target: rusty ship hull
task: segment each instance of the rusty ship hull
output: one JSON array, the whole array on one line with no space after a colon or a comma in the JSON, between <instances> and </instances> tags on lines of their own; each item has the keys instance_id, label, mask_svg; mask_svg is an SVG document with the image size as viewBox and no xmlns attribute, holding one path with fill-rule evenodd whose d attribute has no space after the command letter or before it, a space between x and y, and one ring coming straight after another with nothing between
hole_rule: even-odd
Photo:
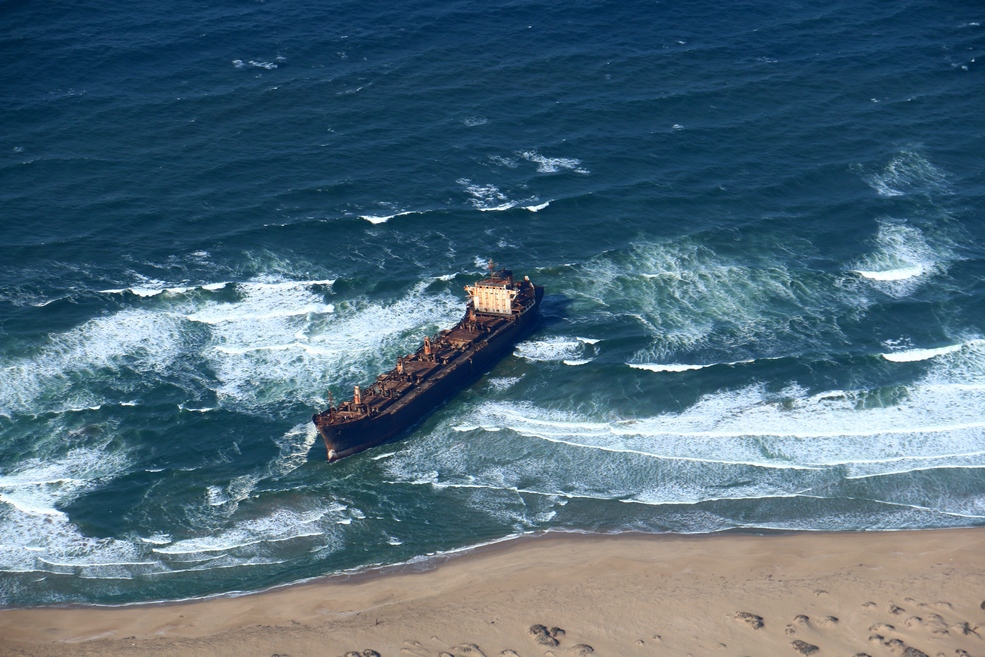
<instances>
[{"instance_id":1,"label":"rusty ship hull","mask_svg":"<svg viewBox=\"0 0 985 657\"><path fill-rule=\"evenodd\" d=\"M464 318L453 328L442 332L432 340L429 336L415 353L401 358L394 369L380 376L366 390L355 387L353 399L314 415L312 419L325 443L329 461L334 461L395 439L427 416L430 412L476 380L502 358L534 327L544 289L525 280L514 284L511 272L503 271L467 289L471 296Z\"/></svg>"}]
</instances>

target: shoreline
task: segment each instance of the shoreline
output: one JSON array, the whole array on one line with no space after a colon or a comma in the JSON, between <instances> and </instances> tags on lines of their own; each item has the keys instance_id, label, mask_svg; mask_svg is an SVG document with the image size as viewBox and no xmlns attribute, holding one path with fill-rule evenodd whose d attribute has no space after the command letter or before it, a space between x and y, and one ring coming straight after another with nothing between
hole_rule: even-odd
<instances>
[{"instance_id":1,"label":"shoreline","mask_svg":"<svg viewBox=\"0 0 985 657\"><path fill-rule=\"evenodd\" d=\"M558 655L584 645L602 654L641 655L688 654L706 649L730 656L737 646L746 654L791 655L795 640L829 654L901 655L906 646L930 656L985 652L985 527L871 532L728 532L694 535L548 533L515 537L407 563L321 577L251 593L227 593L200 599L107 606L83 605L0 609L0 652L28 656L83 655L143 654L315 655L374 650L383 655L426 657L432 655ZM541 625L566 629L559 637L530 635L530 627Z\"/></svg>"},{"instance_id":2,"label":"shoreline","mask_svg":"<svg viewBox=\"0 0 985 657\"><path fill-rule=\"evenodd\" d=\"M134 608L161 607L184 604L193 604L218 600L263 595L285 589L314 584L332 584L355 583L371 579L398 575L431 572L448 561L475 556L499 549L513 549L528 541L546 540L550 538L579 537L613 538L617 537L638 538L661 537L700 540L716 536L747 536L760 537L820 534L862 534L871 532L750 529L733 528L711 533L679 534L659 534L629 530L603 533L579 530L552 529L522 534L515 534L481 543L415 557L409 560L390 564L372 564L338 572L315 576L253 590L236 590L170 600L154 600L118 603L98 603L70 602L36 606L0 606L0 614L10 611L30 611L100 609L116 610ZM876 533L923 531L948 531L967 528L880 530Z\"/></svg>"}]
</instances>

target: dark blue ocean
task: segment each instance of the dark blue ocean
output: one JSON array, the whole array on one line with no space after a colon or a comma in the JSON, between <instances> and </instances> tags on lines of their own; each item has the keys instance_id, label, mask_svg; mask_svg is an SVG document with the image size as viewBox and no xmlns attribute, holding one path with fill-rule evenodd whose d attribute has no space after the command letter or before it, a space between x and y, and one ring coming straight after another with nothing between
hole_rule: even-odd
<instances>
[{"instance_id":1,"label":"dark blue ocean","mask_svg":"<svg viewBox=\"0 0 985 657\"><path fill-rule=\"evenodd\" d=\"M547 531L693 533L788 530L885 530L985 526L985 6L978 2L793 1L434 1L383 3L297 0L129 3L0 1L0 606L139 602L247 591L380 564L402 564L523 534ZM480 277L489 258L546 287L541 325L485 377L440 408L402 440L329 465L309 419L330 394L340 401L464 313L464 286Z\"/></svg>"}]
</instances>

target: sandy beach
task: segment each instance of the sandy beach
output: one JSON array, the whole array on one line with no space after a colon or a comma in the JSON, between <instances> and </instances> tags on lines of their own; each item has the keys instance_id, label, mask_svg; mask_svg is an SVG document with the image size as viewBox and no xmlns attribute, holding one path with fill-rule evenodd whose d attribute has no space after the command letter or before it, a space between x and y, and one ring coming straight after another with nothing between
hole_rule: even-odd
<instances>
[{"instance_id":1,"label":"sandy beach","mask_svg":"<svg viewBox=\"0 0 985 657\"><path fill-rule=\"evenodd\" d=\"M106 608L49 608L0 611L0 654L14 656L97 655L361 656L404 657L561 657L569 655L678 656L718 655L740 657L819 655L890 657L979 657L985 653L985 529L758 536L732 534L696 537L547 535L500 544L442 560L422 572L402 571L323 580L252 595L185 603Z\"/></svg>"}]
</instances>

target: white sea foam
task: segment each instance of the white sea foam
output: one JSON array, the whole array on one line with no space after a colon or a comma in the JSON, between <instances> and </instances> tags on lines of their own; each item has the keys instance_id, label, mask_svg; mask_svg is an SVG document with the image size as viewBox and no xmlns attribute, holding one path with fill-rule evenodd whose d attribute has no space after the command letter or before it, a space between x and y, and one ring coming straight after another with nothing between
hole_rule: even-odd
<instances>
[{"instance_id":1,"label":"white sea foam","mask_svg":"<svg viewBox=\"0 0 985 657\"><path fill-rule=\"evenodd\" d=\"M245 282L237 283L237 286L242 288L248 292L255 290L292 290L300 288L309 288L313 286L320 286L331 287L336 281L336 279L298 280L280 280L275 276L266 276L258 279Z\"/></svg>"},{"instance_id":2,"label":"white sea foam","mask_svg":"<svg viewBox=\"0 0 985 657\"><path fill-rule=\"evenodd\" d=\"M510 388L520 381L521 377L492 377L486 379L488 385L498 391L506 390Z\"/></svg>"},{"instance_id":3,"label":"white sea foam","mask_svg":"<svg viewBox=\"0 0 985 657\"><path fill-rule=\"evenodd\" d=\"M926 269L922 263L916 265L903 267L882 271L870 271L858 270L855 272L866 278L878 281L899 281L917 277L925 273Z\"/></svg>"},{"instance_id":4,"label":"white sea foam","mask_svg":"<svg viewBox=\"0 0 985 657\"><path fill-rule=\"evenodd\" d=\"M77 383L71 375L77 373L105 378L105 372L120 372L124 369L146 375L159 375L170 370L174 362L182 355L186 337L182 334L180 317L167 313L133 308L94 318L64 333L51 335L35 354L0 363L0 415L35 414L40 412L99 407L105 400L94 396L87 386L85 376Z\"/></svg>"},{"instance_id":5,"label":"white sea foam","mask_svg":"<svg viewBox=\"0 0 985 657\"><path fill-rule=\"evenodd\" d=\"M632 363L701 364L688 362L688 354L699 352L740 353L746 348L787 350L794 337L799 348L827 345L839 330L829 319L866 302L857 295L834 286L832 279L812 272L791 271L783 262L772 257L759 262L745 257L740 261L720 254L686 237L664 241L637 241L628 248L607 252L574 269L567 295L605 312L616 312L638 323L651 342L628 359Z\"/></svg>"},{"instance_id":6,"label":"white sea foam","mask_svg":"<svg viewBox=\"0 0 985 657\"><path fill-rule=\"evenodd\" d=\"M337 359L342 346L325 344L318 332L336 308L325 300L334 279L290 280L272 275L234 284L238 295L233 298L194 295L170 299L168 303L134 307L93 319L64 333L54 334L32 356L0 362L0 415L31 414L53 410L89 409L120 401L105 398L106 384L119 386L122 403L133 404L133 391L124 387L135 373L148 383L160 377L187 386L192 400L178 403L183 410L204 412L215 408L198 403L202 383L191 368L175 368L178 360L191 359L218 374L220 405L256 407L267 402L276 403L306 386L290 387L316 370L323 370L310 380L323 389L325 357ZM367 336L356 338L355 343L380 334L370 329ZM214 283L199 287L226 288L228 283ZM409 312L410 316L420 320L422 312ZM299 367L298 353L309 368ZM161 291L176 289L162 284Z\"/></svg>"},{"instance_id":7,"label":"white sea foam","mask_svg":"<svg viewBox=\"0 0 985 657\"><path fill-rule=\"evenodd\" d=\"M755 359L748 359L744 360L723 363L697 364L651 363L627 363L628 367L655 372L671 372L673 373L699 370L719 365L730 366L753 363Z\"/></svg>"},{"instance_id":8,"label":"white sea foam","mask_svg":"<svg viewBox=\"0 0 985 657\"><path fill-rule=\"evenodd\" d=\"M211 338L203 354L220 383L218 390L220 404L245 409L269 409L289 398L306 395L318 404L332 383L356 375L357 379L385 369L389 361L384 354L397 348L407 332L428 327L428 333L453 323L460 311L460 302L449 294L425 294L426 281L412 289L406 296L388 304L347 302L341 312L326 312L335 305L323 303L322 295L306 286L245 286L246 295L238 302L210 304L196 312L198 320L209 319Z\"/></svg>"},{"instance_id":9,"label":"white sea foam","mask_svg":"<svg viewBox=\"0 0 985 657\"><path fill-rule=\"evenodd\" d=\"M130 292L137 296L144 297L152 297L163 293L168 290L155 288L146 288L134 287L129 289ZM187 288L175 288L175 293L182 293L187 291Z\"/></svg>"},{"instance_id":10,"label":"white sea foam","mask_svg":"<svg viewBox=\"0 0 985 657\"><path fill-rule=\"evenodd\" d=\"M227 516L232 515L238 508L240 502L249 498L261 478L258 474L249 473L235 477L225 486L213 485L208 486L205 493L206 505L213 507L223 507L222 513Z\"/></svg>"},{"instance_id":11,"label":"white sea foam","mask_svg":"<svg viewBox=\"0 0 985 657\"><path fill-rule=\"evenodd\" d=\"M529 340L519 343L515 349L515 355L531 361L548 362L562 362L569 365L580 365L590 362L591 358L584 358L587 343L579 339L573 339L557 336L552 336L541 340Z\"/></svg>"},{"instance_id":12,"label":"white sea foam","mask_svg":"<svg viewBox=\"0 0 985 657\"><path fill-rule=\"evenodd\" d=\"M146 564L135 545L127 540L93 538L83 534L62 509L82 495L126 471L128 467L126 455L120 452L107 451L107 447L78 447L59 454L54 453L12 464L0 478L0 562L0 571L11 572L47 571L72 573L82 577L111 576L115 573L129 576L133 574L132 566L142 570Z\"/></svg>"},{"instance_id":13,"label":"white sea foam","mask_svg":"<svg viewBox=\"0 0 985 657\"><path fill-rule=\"evenodd\" d=\"M311 322L331 314L334 308L315 287L330 286L333 280L304 282L264 279L236 285L241 294L239 300L208 302L187 315L187 319L210 326L211 339L203 354L216 372L220 382L220 403L238 405L240 397L252 405L264 391L256 387L279 372L269 371L263 374L265 368L298 352L291 345L308 343L305 333ZM254 377L251 388L248 377ZM240 368L249 363L249 370Z\"/></svg>"},{"instance_id":14,"label":"white sea foam","mask_svg":"<svg viewBox=\"0 0 985 657\"><path fill-rule=\"evenodd\" d=\"M185 404L181 403L178 406L179 410L186 411L186 412L203 413L211 412L219 409L217 407L205 407L197 408L187 407Z\"/></svg>"},{"instance_id":15,"label":"white sea foam","mask_svg":"<svg viewBox=\"0 0 985 657\"><path fill-rule=\"evenodd\" d=\"M554 173L564 170L569 170L581 174L587 174L591 172L581 166L581 161L573 158L552 158L544 156L535 151L524 151L517 154L525 159L538 165L538 172L543 173Z\"/></svg>"},{"instance_id":16,"label":"white sea foam","mask_svg":"<svg viewBox=\"0 0 985 657\"><path fill-rule=\"evenodd\" d=\"M860 166L854 168L870 186L880 195L890 197L916 193L949 193L949 176L943 171L932 164L921 154L911 150L903 150L892 158L885 166L879 169L870 169Z\"/></svg>"},{"instance_id":17,"label":"white sea foam","mask_svg":"<svg viewBox=\"0 0 985 657\"><path fill-rule=\"evenodd\" d=\"M97 539L85 535L72 523L62 516L39 516L28 514L11 514L0 509L0 525L5 539L0 544L0 572L48 572L69 574L80 577L93 577L106 576L131 577L136 574L146 572L154 566L142 557L142 550L130 541L115 539Z\"/></svg>"},{"instance_id":18,"label":"white sea foam","mask_svg":"<svg viewBox=\"0 0 985 657\"><path fill-rule=\"evenodd\" d=\"M501 507L503 515L525 513L515 494L596 498L650 504L692 504L723 499L771 499L812 494L849 479L946 469L985 470L985 422L978 411L985 403L985 341L966 341L961 348L936 355L926 375L905 390L832 390L810 393L793 385L778 393L757 385L705 395L683 411L625 420L608 418L604 402L596 412L554 410L516 401L485 401L436 431L387 461L389 471L397 479L436 486L484 489L482 501ZM932 512L973 516L985 513L969 496L938 493ZM455 449L448 449L448 436L491 429L512 432L516 439L455 439ZM897 492L886 488L887 499L904 501L913 495L905 481Z\"/></svg>"},{"instance_id":19,"label":"white sea foam","mask_svg":"<svg viewBox=\"0 0 985 657\"><path fill-rule=\"evenodd\" d=\"M147 537L139 537L141 542L153 545L165 545L173 541L171 535L163 533L158 533Z\"/></svg>"},{"instance_id":20,"label":"white sea foam","mask_svg":"<svg viewBox=\"0 0 985 657\"><path fill-rule=\"evenodd\" d=\"M60 334L53 334L32 356L0 363L0 409L7 414L44 412L47 403L57 410L78 409L85 412L112 403L134 406L132 389L121 392L122 401L105 402L88 391L90 382L131 378L135 371L146 381L158 377L194 387L200 381L183 381L178 359L191 357L205 361L219 383L219 405L255 409L284 407L282 400L327 389L325 382L341 375L331 364L365 368L359 359L378 358L381 346L416 327L429 327L442 308L460 313L459 300L424 294L425 282L394 304L407 321L378 330L393 309L350 300L339 323L328 310L324 297L333 280L294 281L268 277L236 284L237 298L171 294L172 299L101 316ZM127 538L95 539L85 535L63 509L79 495L101 485L129 468L123 456L88 447L18 463L7 463L0 478L0 571L69 573L80 578L127 578L181 571L188 562L192 569L227 568L278 562L283 556L269 545L297 539L310 541L321 553L335 549L337 537L331 530L337 519L359 517L356 510L323 509L329 516L321 524L296 511L257 519L254 511L240 508L265 478L285 476L302 464L317 434L309 423L295 427L276 440L279 453L269 464L208 488L189 513L193 526L207 528L217 540L207 545L161 533ZM211 411L190 399L178 407L190 411ZM290 344L311 345L311 350L275 349ZM323 332L328 325L345 333L327 338ZM52 436L64 436L64 429L52 427ZM293 372L301 381L291 381L285 372ZM176 288L161 284L162 294ZM152 553L152 546L172 552Z\"/></svg>"},{"instance_id":21,"label":"white sea foam","mask_svg":"<svg viewBox=\"0 0 985 657\"><path fill-rule=\"evenodd\" d=\"M366 220L373 224L379 224L384 223L394 218L408 215L419 214L417 211L400 211L402 212L397 212L387 215L359 215L359 218Z\"/></svg>"},{"instance_id":22,"label":"white sea foam","mask_svg":"<svg viewBox=\"0 0 985 657\"><path fill-rule=\"evenodd\" d=\"M962 406L983 396L982 390L971 391L942 386L924 386L912 391L905 404L874 407L862 410L858 408L870 395L860 392L832 392L809 396L801 392L774 401L758 387L707 396L682 413L622 422L588 422L559 420L541 411L510 414L501 408L489 409L503 415L499 422L519 433L594 449L619 450L676 459L741 463L777 468L822 468L836 465L856 469L879 468L901 460L916 462L941 459L956 463L965 458L980 459L985 452L985 443L975 436L985 424L975 412ZM773 456L763 460L763 449ZM859 445L859 437L868 439Z\"/></svg>"},{"instance_id":23,"label":"white sea foam","mask_svg":"<svg viewBox=\"0 0 985 657\"><path fill-rule=\"evenodd\" d=\"M876 249L851 268L879 291L895 297L902 297L910 294L931 276L943 270L947 262L954 258L950 245L939 240L937 244L931 245L921 229L900 221L883 220L879 224L879 229L874 241Z\"/></svg>"},{"instance_id":24,"label":"white sea foam","mask_svg":"<svg viewBox=\"0 0 985 657\"><path fill-rule=\"evenodd\" d=\"M223 288L229 283L225 282L208 283L197 285L172 285L159 280L142 277L137 277L141 279L139 284L123 288L117 288L100 290L100 294L122 294L128 292L137 296L147 298L154 297L164 294L179 296L196 290L215 291Z\"/></svg>"},{"instance_id":25,"label":"white sea foam","mask_svg":"<svg viewBox=\"0 0 985 657\"><path fill-rule=\"evenodd\" d=\"M496 186L492 184L481 185L464 178L456 181L458 184L463 186L465 190L471 197L470 201L474 208L481 211L502 211L515 207L517 203L513 201Z\"/></svg>"},{"instance_id":26,"label":"white sea foam","mask_svg":"<svg viewBox=\"0 0 985 657\"><path fill-rule=\"evenodd\" d=\"M708 365L667 364L649 363L627 363L631 368L645 370L655 372L680 372L703 369L710 366Z\"/></svg>"},{"instance_id":27,"label":"white sea foam","mask_svg":"<svg viewBox=\"0 0 985 657\"><path fill-rule=\"evenodd\" d=\"M217 305L204 308L186 316L188 320L208 324L233 323L247 321L259 321L330 313L334 311L334 305L314 302L300 306L288 303L282 306L275 306L261 302L250 308L251 304L237 304L230 306ZM256 297L250 301L257 301ZM254 310L261 307L263 310Z\"/></svg>"},{"instance_id":28,"label":"white sea foam","mask_svg":"<svg viewBox=\"0 0 985 657\"><path fill-rule=\"evenodd\" d=\"M516 158L499 156L500 155L489 155L489 160L498 165L508 167L506 168L514 169L518 167L519 163Z\"/></svg>"},{"instance_id":29,"label":"white sea foam","mask_svg":"<svg viewBox=\"0 0 985 657\"><path fill-rule=\"evenodd\" d=\"M486 212L495 212L508 210L519 207L532 212L537 212L549 206L550 201L543 203L537 203L538 199L534 197L518 201L512 199L495 185L491 184L481 185L464 178L455 181L464 187L466 192L471 196L470 202L475 209Z\"/></svg>"},{"instance_id":30,"label":"white sea foam","mask_svg":"<svg viewBox=\"0 0 985 657\"><path fill-rule=\"evenodd\" d=\"M319 435L313 423L307 422L295 426L278 440L279 454L270 468L270 472L276 476L283 476L302 466L307 460L307 456Z\"/></svg>"},{"instance_id":31,"label":"white sea foam","mask_svg":"<svg viewBox=\"0 0 985 657\"><path fill-rule=\"evenodd\" d=\"M953 353L961 350L966 345L962 344L957 344L937 348L923 349L912 349L901 351L891 352L882 354L884 359L894 362L914 362L926 360L942 355ZM974 344L981 341L974 341L966 344Z\"/></svg>"},{"instance_id":32,"label":"white sea foam","mask_svg":"<svg viewBox=\"0 0 985 657\"><path fill-rule=\"evenodd\" d=\"M10 505L20 512L31 515L46 515L61 518L68 518L63 512L54 508L48 504L48 500L43 498L40 501L34 491L18 488L5 492L0 492L0 502ZM0 481L0 491L8 488Z\"/></svg>"},{"instance_id":33,"label":"white sea foam","mask_svg":"<svg viewBox=\"0 0 985 657\"><path fill-rule=\"evenodd\" d=\"M153 548L153 552L162 555L205 555L224 552L233 552L238 557L271 557L263 548L269 544L305 538L317 538L335 540L334 534L329 533L343 507L299 511L284 508L275 510L268 515L240 521L228 528L197 537L179 540L165 546Z\"/></svg>"},{"instance_id":34,"label":"white sea foam","mask_svg":"<svg viewBox=\"0 0 985 657\"><path fill-rule=\"evenodd\" d=\"M278 68L278 64L274 62L261 61L255 60L248 60L247 62L237 59L231 61L235 68L245 68L246 66L250 66L267 70L272 70Z\"/></svg>"}]
</instances>

